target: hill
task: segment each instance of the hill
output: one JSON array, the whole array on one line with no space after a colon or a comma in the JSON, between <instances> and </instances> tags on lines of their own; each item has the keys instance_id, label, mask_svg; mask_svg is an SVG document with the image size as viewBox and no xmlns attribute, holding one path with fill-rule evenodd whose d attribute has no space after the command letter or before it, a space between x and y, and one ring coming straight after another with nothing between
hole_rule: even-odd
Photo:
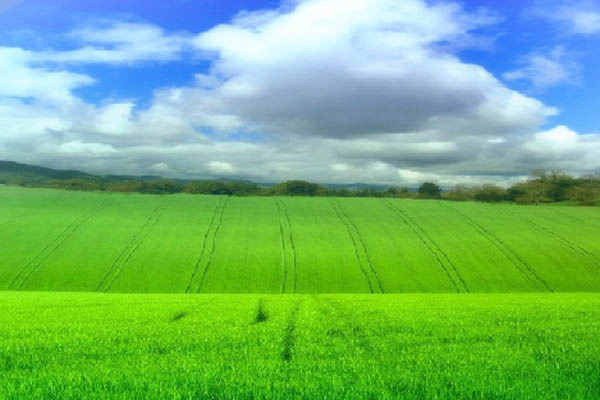
<instances>
[{"instance_id":1,"label":"hill","mask_svg":"<svg viewBox=\"0 0 600 400\"><path fill-rule=\"evenodd\" d=\"M0 239L5 250L0 253L0 288L15 290L99 291L103 292L300 293L488 292L577 291L600 291L600 214L597 208L563 207L542 207L399 199L276 197L232 197L177 194L164 196L66 191L4 187L0 191Z\"/></svg>"},{"instance_id":2,"label":"hill","mask_svg":"<svg viewBox=\"0 0 600 400\"><path fill-rule=\"evenodd\" d=\"M0 179L21 178L26 181L41 181L51 179L97 179L100 177L90 174L73 170L61 170L18 163L10 161L0 161Z\"/></svg>"}]
</instances>

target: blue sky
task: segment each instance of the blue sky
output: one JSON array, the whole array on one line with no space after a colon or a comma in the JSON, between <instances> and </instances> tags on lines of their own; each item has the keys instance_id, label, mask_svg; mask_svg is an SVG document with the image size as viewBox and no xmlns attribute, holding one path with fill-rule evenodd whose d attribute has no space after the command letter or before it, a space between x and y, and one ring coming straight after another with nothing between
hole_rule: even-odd
<instances>
[{"instance_id":1,"label":"blue sky","mask_svg":"<svg viewBox=\"0 0 600 400\"><path fill-rule=\"evenodd\" d=\"M363 0L230 1L206 0L139 1L0 0L0 69L7 83L0 93L0 158L107 173L153 173L181 177L226 177L266 180L301 178L325 182L369 182L410 185L426 179L446 184L489 182L508 183L522 178L534 168L560 168L578 174L600 172L600 122L598 118L600 77L600 2L525 1Z\"/></svg>"}]
</instances>

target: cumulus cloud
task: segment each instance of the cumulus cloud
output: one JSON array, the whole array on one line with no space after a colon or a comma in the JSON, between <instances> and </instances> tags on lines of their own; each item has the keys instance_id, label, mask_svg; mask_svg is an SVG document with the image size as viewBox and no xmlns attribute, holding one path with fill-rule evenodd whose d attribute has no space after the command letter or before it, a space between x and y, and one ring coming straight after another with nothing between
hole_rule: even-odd
<instances>
[{"instance_id":1,"label":"cumulus cloud","mask_svg":"<svg viewBox=\"0 0 600 400\"><path fill-rule=\"evenodd\" d=\"M299 3L292 12L248 13L241 15L230 24L218 26L198 36L195 42L198 49L214 56L214 66L208 79L221 81L211 92L212 110L218 113L234 109L239 117L258 130L275 134L296 134L326 137L348 137L387 133L401 133L435 129L443 124L447 134L470 133L483 134L501 131L515 132L525 127L530 129L540 123L551 110L538 101L508 89L482 67L463 62L451 52L454 43L468 43L477 27L497 21L484 14L468 14L455 4L429 4L419 0L380 0L370 1L310 0Z\"/></svg>"},{"instance_id":2,"label":"cumulus cloud","mask_svg":"<svg viewBox=\"0 0 600 400\"><path fill-rule=\"evenodd\" d=\"M538 166L561 166L577 172L577 158L586 160L585 169L600 168L597 135L580 135L562 127L556 133L538 132L541 125L557 110L509 88L481 66L462 61L456 50L486 42L477 34L479 28L498 21L486 12L469 13L454 3L430 3L420 0L305 0L286 3L281 9L240 14L230 22L194 36L167 32L153 25L116 23L80 30L81 47L70 50L35 52L17 48L0 47L0 72L7 83L0 86L0 158L106 173L151 174L185 178L232 177L270 182L294 178L326 182L366 182L413 185L423 180L435 180L445 185L486 181L507 182ZM76 95L76 88L101 83L86 75L69 71L79 64L97 62L127 66L150 60L166 61L177 59L190 48L212 63L209 72L198 72L194 86L157 88L148 108L141 109L132 101L107 101L89 105ZM570 143L557 146L555 135Z\"/></svg>"},{"instance_id":3,"label":"cumulus cloud","mask_svg":"<svg viewBox=\"0 0 600 400\"><path fill-rule=\"evenodd\" d=\"M532 53L524 57L520 61L521 67L515 70L507 72L503 74L504 79L511 81L514 80L527 80L531 82L535 88L542 89L561 84L573 82L577 77L580 68L576 62L572 60L565 50L564 46L557 46L546 54L539 52Z\"/></svg>"},{"instance_id":4,"label":"cumulus cloud","mask_svg":"<svg viewBox=\"0 0 600 400\"><path fill-rule=\"evenodd\" d=\"M532 158L536 159L538 163L542 163L547 165L551 164L571 170L576 169L588 171L593 171L599 169L600 149L600 134L579 134L563 125L559 125L549 130L536 133L534 136L524 143L521 157L530 159Z\"/></svg>"}]
</instances>

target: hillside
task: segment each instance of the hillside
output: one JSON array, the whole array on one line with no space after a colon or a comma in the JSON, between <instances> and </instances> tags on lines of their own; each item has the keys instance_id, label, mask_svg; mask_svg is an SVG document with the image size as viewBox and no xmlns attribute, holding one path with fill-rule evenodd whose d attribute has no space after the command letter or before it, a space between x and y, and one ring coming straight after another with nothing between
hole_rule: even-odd
<instances>
[{"instance_id":1,"label":"hillside","mask_svg":"<svg viewBox=\"0 0 600 400\"><path fill-rule=\"evenodd\" d=\"M3 187L0 191L0 240L5 250L0 253L0 288L11 290L44 290L122 292L281 293L509 292L554 291L600 291L600 213L597 208L515 206L400 199L275 197L240 197L175 195L165 196L81 192Z\"/></svg>"},{"instance_id":2,"label":"hillside","mask_svg":"<svg viewBox=\"0 0 600 400\"><path fill-rule=\"evenodd\" d=\"M50 179L94 179L99 178L94 175L74 170L61 170L12 162L13 161L0 161L0 179L19 178L28 181L37 182Z\"/></svg>"}]
</instances>

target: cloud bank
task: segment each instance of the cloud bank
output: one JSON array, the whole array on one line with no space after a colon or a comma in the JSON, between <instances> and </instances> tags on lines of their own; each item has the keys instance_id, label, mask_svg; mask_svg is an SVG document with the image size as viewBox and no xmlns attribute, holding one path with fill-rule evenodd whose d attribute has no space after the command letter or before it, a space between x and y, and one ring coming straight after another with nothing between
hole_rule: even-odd
<instances>
[{"instance_id":1,"label":"cloud bank","mask_svg":"<svg viewBox=\"0 0 600 400\"><path fill-rule=\"evenodd\" d=\"M230 22L198 34L169 32L149 23L106 22L64 34L71 40L76 36L79 48L36 51L12 47L0 47L0 72L8 84L0 86L0 158L101 172L124 173L155 173L175 177L227 177L271 181L296 178L325 182L367 182L411 185L430 178L444 184L487 181L510 182L538 167L560 167L572 172L588 172L600 169L600 134L579 135L568 128L541 129L547 118L557 113L557 109L511 89L483 67L462 61L459 53L467 48L480 49L490 41L478 31L500 19L488 12L469 13L455 3L430 3L420 0L305 0L285 3L280 9L241 13ZM133 100L89 104L77 95L77 88L103 83L73 68L80 65L99 64L125 68L142 68L145 63L167 63L190 57L210 61L210 71L198 71L193 86L156 88L150 106L140 111ZM512 79L528 77L539 63L533 58L521 70L513 71ZM542 86L564 80L559 72L552 82L540 82Z\"/></svg>"}]
</instances>

